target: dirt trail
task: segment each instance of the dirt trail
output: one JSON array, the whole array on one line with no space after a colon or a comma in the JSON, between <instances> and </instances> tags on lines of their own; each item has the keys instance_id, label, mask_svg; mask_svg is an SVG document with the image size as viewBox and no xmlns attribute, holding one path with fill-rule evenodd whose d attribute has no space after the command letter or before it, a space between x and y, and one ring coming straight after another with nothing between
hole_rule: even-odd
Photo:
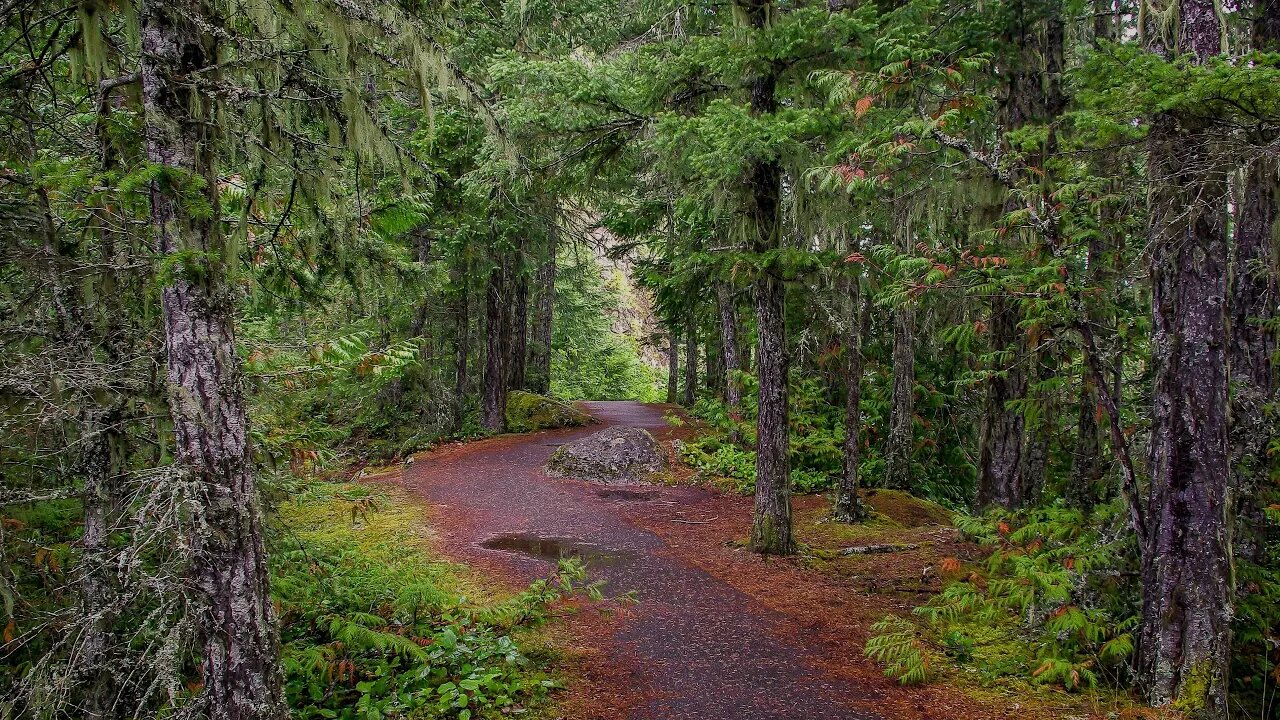
<instances>
[{"instance_id":1,"label":"dirt trail","mask_svg":"<svg viewBox=\"0 0 1280 720\"><path fill-rule=\"evenodd\" d=\"M852 699L867 695L823 670L819 652L797 641L780 616L725 582L680 559L662 539L627 519L642 516L698 522L698 518L682 514L684 508L697 505L711 493L693 488L629 488L625 491L544 476L541 467L556 445L602 428L597 427L497 438L424 455L406 471L405 485L428 500L446 552L461 560L480 564L522 583L546 575L560 552L566 549L586 556L595 576L607 581L607 594L634 590L641 602L607 624L600 641L602 661L615 665L599 672L605 683L626 686L596 690L637 697L612 717L657 720L697 719L740 720L787 718L870 720L877 717L850 704ZM661 409L632 402L588 403L589 410L603 423L645 426L660 435L668 432Z\"/></svg>"}]
</instances>

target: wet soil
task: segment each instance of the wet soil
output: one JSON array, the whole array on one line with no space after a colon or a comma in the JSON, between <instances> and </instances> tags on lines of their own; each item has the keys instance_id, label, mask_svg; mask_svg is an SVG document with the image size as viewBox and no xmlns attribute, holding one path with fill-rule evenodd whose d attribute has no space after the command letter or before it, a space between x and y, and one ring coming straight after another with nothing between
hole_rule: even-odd
<instances>
[{"instance_id":1,"label":"wet soil","mask_svg":"<svg viewBox=\"0 0 1280 720\"><path fill-rule=\"evenodd\" d=\"M736 546L750 523L750 500L698 487L607 488L591 483L546 477L541 468L556 445L599 430L599 426L498 438L437 449L404 470L403 485L425 498L444 554L490 572L514 588L551 573L560 557L579 557L587 563L593 578L604 580L607 597L630 592L640 601L605 614L584 606L563 631L577 664L562 712L570 720L765 720L770 719L847 720L1029 717L1016 702L980 704L944 687L900 688L860 655L872 614L909 608L918 595L887 603L859 583L808 568L803 559L763 559ZM664 408L631 402L598 402L585 405L604 425L623 424L647 428L664 442L689 429L673 430L662 420ZM800 514L820 500L808 498L796 502Z\"/></svg>"}]
</instances>

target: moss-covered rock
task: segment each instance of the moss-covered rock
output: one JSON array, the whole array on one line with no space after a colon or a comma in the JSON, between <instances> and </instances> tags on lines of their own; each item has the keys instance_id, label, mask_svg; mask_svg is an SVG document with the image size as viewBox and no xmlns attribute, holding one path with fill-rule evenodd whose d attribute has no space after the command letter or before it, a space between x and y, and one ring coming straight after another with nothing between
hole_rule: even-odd
<instances>
[{"instance_id":1,"label":"moss-covered rock","mask_svg":"<svg viewBox=\"0 0 1280 720\"><path fill-rule=\"evenodd\" d=\"M507 430L511 432L529 432L552 428L584 426L594 421L590 416L572 405L552 398L524 391L510 391L507 396L505 418Z\"/></svg>"},{"instance_id":2,"label":"moss-covered rock","mask_svg":"<svg viewBox=\"0 0 1280 720\"><path fill-rule=\"evenodd\" d=\"M551 475L612 484L627 484L653 482L660 479L668 464L665 450L652 434L642 428L616 426L563 445L549 459L546 468Z\"/></svg>"}]
</instances>

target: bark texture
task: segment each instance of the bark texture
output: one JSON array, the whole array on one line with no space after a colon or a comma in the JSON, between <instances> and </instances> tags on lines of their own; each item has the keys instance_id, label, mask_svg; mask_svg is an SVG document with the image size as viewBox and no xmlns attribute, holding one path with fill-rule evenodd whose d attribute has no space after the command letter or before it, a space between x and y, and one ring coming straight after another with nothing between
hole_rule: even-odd
<instances>
[{"instance_id":1,"label":"bark texture","mask_svg":"<svg viewBox=\"0 0 1280 720\"><path fill-rule=\"evenodd\" d=\"M554 304L555 300L556 258L557 243L554 228L549 233L547 255L538 267L535 277L536 295L531 332L527 388L533 392L544 395L548 394L550 385Z\"/></svg>"},{"instance_id":2,"label":"bark texture","mask_svg":"<svg viewBox=\"0 0 1280 720\"><path fill-rule=\"evenodd\" d=\"M720 317L720 326L722 342L725 383L725 397L731 417L735 420L740 420L742 394L742 388L739 375L742 369L739 351L739 335L737 309L733 299L731 290L726 283L721 282L716 285L717 304Z\"/></svg>"},{"instance_id":3,"label":"bark texture","mask_svg":"<svg viewBox=\"0 0 1280 720\"><path fill-rule=\"evenodd\" d=\"M1149 702L1157 706L1171 704L1197 718L1225 718L1230 645L1231 600L1229 530L1226 522L1228 477L1227 420L1228 413L1226 300L1227 292L1226 176L1214 158L1215 131L1209 123L1176 110L1154 117L1148 139L1148 168L1151 180L1150 231L1155 382L1150 451L1151 487L1146 516L1147 535L1142 561L1142 618L1138 646L1138 671ZM1180 0L1177 48L1152 48L1166 54L1189 53L1200 63L1221 52L1219 19L1212 0Z\"/></svg>"},{"instance_id":4,"label":"bark texture","mask_svg":"<svg viewBox=\"0 0 1280 720\"><path fill-rule=\"evenodd\" d=\"M692 406L696 400L698 381L698 354L697 331L696 323L690 310L690 315L686 318L685 333L685 360L683 393L682 402L687 407Z\"/></svg>"},{"instance_id":5,"label":"bark texture","mask_svg":"<svg viewBox=\"0 0 1280 720\"><path fill-rule=\"evenodd\" d=\"M458 286L452 302L454 358L454 390L452 406L452 427L454 432L461 432L463 427L468 387L468 360L470 353L471 336L470 331L470 295L468 285L466 267L459 269L455 282Z\"/></svg>"},{"instance_id":6,"label":"bark texture","mask_svg":"<svg viewBox=\"0 0 1280 720\"><path fill-rule=\"evenodd\" d=\"M795 549L790 501L789 429L788 420L788 359L786 351L784 312L785 295L783 281L778 268L772 265L761 269L756 284L758 404L757 477L750 544L754 551L772 554L791 554ZM753 229L752 250L759 254L777 249L781 243L780 203L782 171L777 159L752 158L748 165L748 221ZM758 117L776 111L776 70L770 66L756 71L748 80L752 115ZM773 8L767 0L751 0L739 4L753 33L758 36L769 24Z\"/></svg>"},{"instance_id":7,"label":"bark texture","mask_svg":"<svg viewBox=\"0 0 1280 720\"><path fill-rule=\"evenodd\" d=\"M894 308L893 379L890 416L890 426L885 456L885 483L888 487L908 491L912 489L911 466L914 444L915 328L915 309L909 300Z\"/></svg>"},{"instance_id":8,"label":"bark texture","mask_svg":"<svg viewBox=\"0 0 1280 720\"><path fill-rule=\"evenodd\" d=\"M1022 470L1024 418L1021 412L1009 409L1008 404L1025 396L1027 375L1020 368L1023 359L1022 334L1017 327L1020 311L1012 301L1002 297L993 298L990 330L993 347L1003 352L1004 358L996 363L1001 368L990 379L982 416L976 505L979 510L995 505L1007 508L1021 507L1027 496Z\"/></svg>"},{"instance_id":9,"label":"bark texture","mask_svg":"<svg viewBox=\"0 0 1280 720\"><path fill-rule=\"evenodd\" d=\"M211 720L286 718L275 613L269 594L261 511L250 458L240 368L233 329L234 303L225 275L226 247L219 233L217 185L213 159L217 139L212 114L214 100L188 79L219 62L217 41L208 29L218 25L210 8L199 0L181 0L165 3L147 2L142 5L142 78L147 161L166 169L150 186L151 221L158 252L172 262L172 275L161 291L167 378L177 465L200 489L190 543L190 583L195 593L202 690L197 701Z\"/></svg>"},{"instance_id":10,"label":"bark texture","mask_svg":"<svg viewBox=\"0 0 1280 720\"><path fill-rule=\"evenodd\" d=\"M914 433L915 339L916 321L914 300L907 298L894 307L894 336L892 356L893 368L893 384L890 409L889 433L885 450L885 485L891 488L908 491L912 490L911 464L914 453ZM906 201L900 200L893 204L894 227L892 231L896 252L905 255L912 252L914 235Z\"/></svg>"},{"instance_id":11,"label":"bark texture","mask_svg":"<svg viewBox=\"0 0 1280 720\"><path fill-rule=\"evenodd\" d=\"M668 362L667 404L676 404L679 396L679 335L674 331L668 334L668 349L667 354Z\"/></svg>"},{"instance_id":12,"label":"bark texture","mask_svg":"<svg viewBox=\"0 0 1280 720\"><path fill-rule=\"evenodd\" d=\"M517 390L525 388L528 349L529 303L530 289L528 276L521 272L515 283L512 313L508 331L511 336L510 348L510 364L507 384L508 390Z\"/></svg>"},{"instance_id":13,"label":"bark texture","mask_svg":"<svg viewBox=\"0 0 1280 720\"><path fill-rule=\"evenodd\" d=\"M1093 374L1088 368L1093 362L1101 363L1102 358L1088 358L1090 350L1082 347L1083 359L1080 386L1077 427L1070 474L1064 495L1066 500L1071 506L1083 509L1091 508L1099 498L1104 469L1101 455L1100 416L1102 412L1100 389ZM1114 214L1110 207L1104 207L1099 214L1099 230L1090 237L1087 258L1087 276L1090 287L1108 288L1110 275L1106 266L1110 234L1108 230ZM1086 298L1087 322L1100 327L1106 318L1095 298Z\"/></svg>"},{"instance_id":14,"label":"bark texture","mask_svg":"<svg viewBox=\"0 0 1280 720\"><path fill-rule=\"evenodd\" d=\"M845 321L843 344L845 395L845 435L842 445L842 474L836 489L832 517L839 522L856 522L866 518L867 512L859 498L859 470L861 458L861 379L863 374L864 362L861 346L865 325L870 316L869 297L865 302L861 296L858 277L846 278L844 295Z\"/></svg>"},{"instance_id":15,"label":"bark texture","mask_svg":"<svg viewBox=\"0 0 1280 720\"><path fill-rule=\"evenodd\" d=\"M487 283L485 303L486 333L486 358L484 370L481 414L483 427L490 432L503 432L504 426L506 387L506 358L508 353L506 339L506 273L504 265L500 263L491 270Z\"/></svg>"},{"instance_id":16,"label":"bark texture","mask_svg":"<svg viewBox=\"0 0 1280 720\"><path fill-rule=\"evenodd\" d=\"M1268 418L1264 408L1275 399L1275 381L1271 358L1277 350L1274 334L1266 328L1275 318L1275 305L1278 298L1276 277L1277 207L1280 202L1280 164L1272 154L1264 152L1247 167L1237 217L1229 305L1230 335L1229 358L1233 388L1230 437L1233 492L1236 503L1236 555L1258 561L1265 546L1265 519L1258 496L1259 485L1268 472L1267 443L1276 433L1275 423ZM1254 8L1253 48L1273 52L1280 49L1280 0L1261 0ZM1271 133L1254 133L1250 140L1259 147L1276 141Z\"/></svg>"}]
</instances>

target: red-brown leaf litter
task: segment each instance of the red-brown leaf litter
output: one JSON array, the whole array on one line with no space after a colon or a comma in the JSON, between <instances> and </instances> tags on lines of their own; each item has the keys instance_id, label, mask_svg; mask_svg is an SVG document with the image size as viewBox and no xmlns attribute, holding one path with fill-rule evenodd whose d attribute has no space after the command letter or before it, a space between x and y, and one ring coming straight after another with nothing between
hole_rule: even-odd
<instances>
[{"instance_id":1,"label":"red-brown leaf litter","mask_svg":"<svg viewBox=\"0 0 1280 720\"><path fill-rule=\"evenodd\" d=\"M601 612L585 604L559 631L571 657L570 686L559 707L563 717L575 720L743 720L792 718L818 720L1083 717L1079 702L1024 709L1015 698L979 702L942 684L904 689L861 654L870 623L887 612L905 611L925 597L918 593L937 589L939 558L969 553L947 528L922 524L907 541L922 545L918 551L859 557L853 564L818 568L803 559L762 558L740 547L750 525L751 499L698 487L618 487L547 477L541 467L557 445L601 429L597 426L497 438L443 448L420 456L404 473L405 486L425 499L444 554L516 587L548 575L561 552L585 556L593 577L605 580L606 597L634 590L638 604L610 604L611 612ZM584 405L601 423L645 427L666 442L690 429L673 429L662 419L666 407L629 402L592 402ZM825 500L809 496L794 501L802 542L815 543L802 529L821 528Z\"/></svg>"}]
</instances>

